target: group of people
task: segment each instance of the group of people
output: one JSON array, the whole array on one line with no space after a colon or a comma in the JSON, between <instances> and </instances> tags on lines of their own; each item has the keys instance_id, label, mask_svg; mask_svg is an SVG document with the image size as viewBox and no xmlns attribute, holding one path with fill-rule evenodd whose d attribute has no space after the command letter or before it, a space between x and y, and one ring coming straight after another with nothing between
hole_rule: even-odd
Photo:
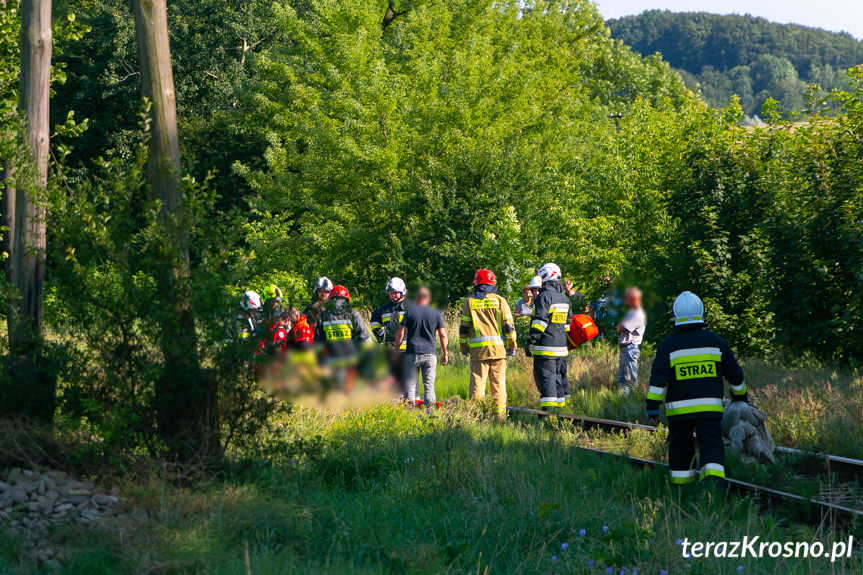
<instances>
[{"instance_id":1,"label":"group of people","mask_svg":"<svg viewBox=\"0 0 863 575\"><path fill-rule=\"evenodd\" d=\"M316 282L315 299L302 313L293 308L282 309L281 291L270 285L263 302L256 292L246 292L241 306L244 312L238 316L239 338L266 333L258 349L268 346L307 349L314 344L322 348L327 361L343 379L338 386L346 390L358 350L373 344L372 336L387 349L390 373L409 405L440 407L434 390L439 351L442 365L449 363L448 339L442 314L431 306L432 294L426 287L417 289L413 301L408 300L406 283L396 276L386 284L387 301L371 313L371 335L357 311L351 308L349 290L323 277ZM725 380L729 381L732 401L747 401L747 392L742 370L726 341L705 327L703 303L694 293L682 292L672 304L676 327L657 347L646 396L646 413L651 423L657 426L663 402L669 429L669 463L671 482L681 484L707 478L724 479L724 447L721 432ZM497 276L489 269L476 271L473 290L465 300L460 313L458 348L470 361L469 399L483 399L489 387L497 416L504 419L507 405L506 379L507 359L518 351L515 317L529 317L524 354L533 358L533 375L543 409L552 413L566 404L571 394L566 365L570 348L569 327L582 296L563 280L559 266L549 262L539 268L512 312L506 299L497 293ZM616 326L619 361L617 384L624 394L634 393L638 386L638 361L647 323L639 288L629 287L623 295L627 310ZM697 436L701 464L696 470L693 433ZM423 382L423 398L419 397L419 380ZM584 310L595 314L597 305Z\"/></svg>"},{"instance_id":2,"label":"group of people","mask_svg":"<svg viewBox=\"0 0 863 575\"><path fill-rule=\"evenodd\" d=\"M647 321L642 305L642 295L640 290L634 286L626 289L624 296L624 304L627 310L620 322L615 324L617 342L619 347L619 366L616 382L621 391L627 395L637 388L638 363L641 345L646 331ZM617 310L612 310L605 294L591 304L586 304L581 293L575 290L570 280L565 280L562 285L562 290L569 300L571 310L582 308L584 313L590 315L595 322L615 316ZM537 274L523 290L523 296L516 304L515 316L532 318L536 301L545 284L542 277ZM568 385L564 365L562 377L565 390L563 401L564 405L569 396ZM611 286L611 278L605 277L602 284L606 287ZM553 406L555 402L549 400L544 406Z\"/></svg>"}]
</instances>

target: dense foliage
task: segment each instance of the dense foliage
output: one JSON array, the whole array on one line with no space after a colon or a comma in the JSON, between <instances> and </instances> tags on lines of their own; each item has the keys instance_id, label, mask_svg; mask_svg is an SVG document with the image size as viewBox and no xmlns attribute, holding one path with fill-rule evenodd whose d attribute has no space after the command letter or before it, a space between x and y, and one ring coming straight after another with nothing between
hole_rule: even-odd
<instances>
[{"instance_id":1,"label":"dense foliage","mask_svg":"<svg viewBox=\"0 0 863 575\"><path fill-rule=\"evenodd\" d=\"M418 4L381 34L381 8L365 2L320 3L307 15L287 7L280 11L280 27L291 40L253 58L256 81L248 85L245 125L266 135L266 166L256 170L239 160L239 168L258 194L262 216L250 229L250 240L258 255L258 270L294 269L306 274L323 273L357 287L367 296L378 291L390 275L407 273L413 281L430 282L448 300L461 296L479 266L495 268L506 290L527 280L537 259L552 258L587 278L617 271L625 260L615 231L638 210L632 202L633 184L641 178L615 147L601 145L616 133L611 112L680 106L687 98L681 80L655 58L644 61L607 37L595 8L566 0L550 11L543 2L525 12L521 3L481 1ZM654 211L656 199L647 190L641 202ZM607 170L614 163L621 172Z\"/></svg>"},{"instance_id":2,"label":"dense foliage","mask_svg":"<svg viewBox=\"0 0 863 575\"><path fill-rule=\"evenodd\" d=\"M748 131L735 125L741 114L739 108L730 108L707 124L701 119L694 127L686 152L687 171L676 183L670 206L679 219L678 240L672 254L686 253L682 261L671 259L670 272L677 266L691 284L716 303L712 310L713 321L725 325L738 343L752 350L769 349L769 342L798 353L806 351L822 358L838 357L859 364L863 351L858 340L859 320L849 321L861 308L859 291L863 245L861 214L860 136L863 132L863 68L851 72L852 91L836 93L826 100L812 99L811 107L843 110L838 116L814 114L804 126L780 122L774 110L769 127Z\"/></svg>"},{"instance_id":3,"label":"dense foliage","mask_svg":"<svg viewBox=\"0 0 863 575\"><path fill-rule=\"evenodd\" d=\"M737 95L745 112L751 116L759 113L768 96L782 101L787 111L803 111L806 84L817 84L827 90L844 87L846 83L845 70L863 62L863 43L845 33L837 33L791 24L780 24L752 16L681 13L654 10L609 21L612 35L645 56L659 52L668 63L681 72L688 85L699 86L706 100L716 108L727 105L733 95Z\"/></svg>"}]
</instances>

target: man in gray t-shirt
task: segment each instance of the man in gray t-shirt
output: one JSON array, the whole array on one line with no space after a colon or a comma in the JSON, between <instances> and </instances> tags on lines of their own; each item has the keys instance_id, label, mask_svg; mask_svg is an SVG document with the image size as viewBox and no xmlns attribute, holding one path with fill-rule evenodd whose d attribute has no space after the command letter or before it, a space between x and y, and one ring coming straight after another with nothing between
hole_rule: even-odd
<instances>
[{"instance_id":1,"label":"man in gray t-shirt","mask_svg":"<svg viewBox=\"0 0 863 575\"><path fill-rule=\"evenodd\" d=\"M638 361L640 353L640 348L646 328L646 316L641 304L641 291L635 287L628 287L625 292L625 303L629 310L617 326L618 340L620 354L617 384L626 395L638 387Z\"/></svg>"},{"instance_id":2,"label":"man in gray t-shirt","mask_svg":"<svg viewBox=\"0 0 863 575\"><path fill-rule=\"evenodd\" d=\"M448 365L448 340L441 313L430 306L431 292L423 287L416 290L415 303L406 307L403 324L396 335L395 346L397 350L402 340L406 339L406 354L404 362L404 374L408 401L416 406L419 381L417 376L422 373L424 393L424 405L427 409L437 406L435 384L437 365L437 356L436 335L440 340L442 351L442 365Z\"/></svg>"}]
</instances>

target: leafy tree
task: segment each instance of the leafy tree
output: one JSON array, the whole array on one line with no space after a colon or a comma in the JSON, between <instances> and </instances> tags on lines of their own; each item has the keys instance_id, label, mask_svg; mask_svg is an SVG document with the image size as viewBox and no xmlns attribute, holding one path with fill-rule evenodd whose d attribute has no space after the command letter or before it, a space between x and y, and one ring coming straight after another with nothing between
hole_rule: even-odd
<instances>
[{"instance_id":1,"label":"leafy tree","mask_svg":"<svg viewBox=\"0 0 863 575\"><path fill-rule=\"evenodd\" d=\"M755 100L757 104L762 104L771 97L782 102L787 109L800 110L803 105L803 93L806 85L800 80L796 71L790 61L785 58L765 54L758 57L751 65L752 90L755 94Z\"/></svg>"},{"instance_id":2,"label":"leafy tree","mask_svg":"<svg viewBox=\"0 0 863 575\"><path fill-rule=\"evenodd\" d=\"M231 113L238 102L237 90L250 72L248 56L267 47L281 37L282 31L271 19L270 2L262 0L229 3L206 0L202 2L170 2L168 8L169 30L174 68L181 155L186 169L201 180L214 170L211 184L219 193L219 207L224 210L246 205L248 192L245 180L232 171L231 166L237 157L254 166L266 146L237 123ZM74 139L58 138L58 142L70 147L71 152L67 160L71 180L88 175L98 168L97 158L120 157L130 162L138 134L140 81L133 24L128 4L117 0L96 0L82 4L65 0L57 0L55 10L61 20L74 13L76 20L93 30L78 41L61 45L65 53L67 82L58 88L53 122L62 122L68 109L75 110L78 117L90 119L88 131Z\"/></svg>"},{"instance_id":3,"label":"leafy tree","mask_svg":"<svg viewBox=\"0 0 863 575\"><path fill-rule=\"evenodd\" d=\"M641 54L661 53L671 66L697 74L708 64L721 72L739 65L747 65L765 54L787 58L801 75L806 73L813 64L820 66L829 65L836 69L844 70L863 62L863 43L846 33L836 33L794 24L778 24L759 17L735 15L722 15L699 12L677 13L668 11L650 10L636 16L630 16L608 21L613 37L620 39Z\"/></svg>"},{"instance_id":4,"label":"leafy tree","mask_svg":"<svg viewBox=\"0 0 863 575\"><path fill-rule=\"evenodd\" d=\"M656 254L662 262L660 281L669 298L687 289L700 295L705 302L710 323L733 342L743 354L763 354L772 343L771 316L767 311L769 299L769 242L763 230L763 222L771 212L771 196L762 189L758 176L761 157L750 149L745 130L737 126L744 115L736 101L720 114L701 113L691 117L682 162L685 167L677 174L667 199L667 209L675 222L673 236L662 254Z\"/></svg>"},{"instance_id":5,"label":"leafy tree","mask_svg":"<svg viewBox=\"0 0 863 575\"><path fill-rule=\"evenodd\" d=\"M19 49L20 57L19 68L18 111L27 146L16 164L7 158L7 185L3 191L6 196L4 222L8 228L9 239L6 245L9 249L8 279L13 291L7 307L7 321L9 337L8 387L5 394L4 409L50 421L53 415L55 382L42 362L45 259L46 237L44 195L48 174L49 116L52 40L52 0L22 0Z\"/></svg>"},{"instance_id":6,"label":"leafy tree","mask_svg":"<svg viewBox=\"0 0 863 575\"><path fill-rule=\"evenodd\" d=\"M308 2L303 12L284 5L277 8L280 27L291 40L253 57L254 79L245 97L246 123L254 126L269 143L266 170L238 163L238 169L260 195L261 220L250 226L249 241L255 246L259 270L292 269L309 278L323 273L357 288L359 295L377 293L389 275L402 274L434 286L450 300L463 294L478 266L528 270L554 257L576 274L593 275L589 270L618 268L626 259L613 225L612 206L628 205L632 192L620 186L630 168L604 186L609 144L617 130L608 113L626 109L643 97L657 103L681 103L688 97L681 81L658 59L643 60L607 37L595 8L576 2L499 3L487 0L414 4L380 35L381 18L391 5L347 0L338 3Z\"/></svg>"},{"instance_id":7,"label":"leafy tree","mask_svg":"<svg viewBox=\"0 0 863 575\"><path fill-rule=\"evenodd\" d=\"M856 68L851 73L851 90L832 95L828 104L845 112L835 117L815 116L804 126L780 125L763 136L765 155L765 187L775 192L775 202L768 225L771 237L771 310L776 315L777 341L798 352L807 351L824 359L838 359L858 365L863 364L863 350L859 334L863 311L859 285L863 263L863 219L861 190L863 186L861 135L863 131L863 70Z\"/></svg>"},{"instance_id":8,"label":"leafy tree","mask_svg":"<svg viewBox=\"0 0 863 575\"><path fill-rule=\"evenodd\" d=\"M208 415L230 429L244 421L247 428L272 406L253 386L239 349L225 345L227 313L234 299L228 286L244 273L245 256L238 247L237 226L231 220L215 216L215 197L211 190L187 176L177 183L185 201L172 215L171 226L165 221L160 200L152 197L148 175L149 142L147 132L140 132L132 162L119 158L103 162L98 171L85 179L49 187L50 225L54 235L48 253L52 266L52 286L47 299L48 325L62 346L54 354L63 359L61 410L69 424L104 439L104 454L114 458L121 450L141 451L157 456L177 455L177 447L168 442L187 441L187 448L201 447L201 430L193 428L201 411L210 408L218 410ZM192 256L190 264L191 309L195 310L196 349L180 348L200 359L205 368L199 376L217 389L219 402L213 402L200 391L207 388L199 380L176 401L183 412L179 421L167 423L180 426L181 438L164 430L164 390L159 386L168 373L163 355L165 324L173 319L176 310L165 299L159 284L165 271L176 264L176 252L164 249L177 240L174 225L184 228ZM187 463L205 464L213 454L200 450L187 459ZM218 434L209 438L220 442L215 449L219 453L227 438ZM149 114L140 114L141 125L148 125Z\"/></svg>"}]
</instances>

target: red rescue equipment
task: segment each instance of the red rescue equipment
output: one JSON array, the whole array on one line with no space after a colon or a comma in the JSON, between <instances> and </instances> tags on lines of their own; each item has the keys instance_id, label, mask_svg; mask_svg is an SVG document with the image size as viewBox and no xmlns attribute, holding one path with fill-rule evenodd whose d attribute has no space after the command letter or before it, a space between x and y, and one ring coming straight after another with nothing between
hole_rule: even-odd
<instances>
[{"instance_id":1,"label":"red rescue equipment","mask_svg":"<svg viewBox=\"0 0 863 575\"><path fill-rule=\"evenodd\" d=\"M305 315L300 315L294 327L293 333L295 342L300 343L309 343L313 341L314 333L308 323Z\"/></svg>"},{"instance_id":2,"label":"red rescue equipment","mask_svg":"<svg viewBox=\"0 0 863 575\"><path fill-rule=\"evenodd\" d=\"M587 341L598 336L599 330L591 317L585 314L578 314L573 316L567 336L568 344L568 349L573 349L581 345Z\"/></svg>"}]
</instances>

